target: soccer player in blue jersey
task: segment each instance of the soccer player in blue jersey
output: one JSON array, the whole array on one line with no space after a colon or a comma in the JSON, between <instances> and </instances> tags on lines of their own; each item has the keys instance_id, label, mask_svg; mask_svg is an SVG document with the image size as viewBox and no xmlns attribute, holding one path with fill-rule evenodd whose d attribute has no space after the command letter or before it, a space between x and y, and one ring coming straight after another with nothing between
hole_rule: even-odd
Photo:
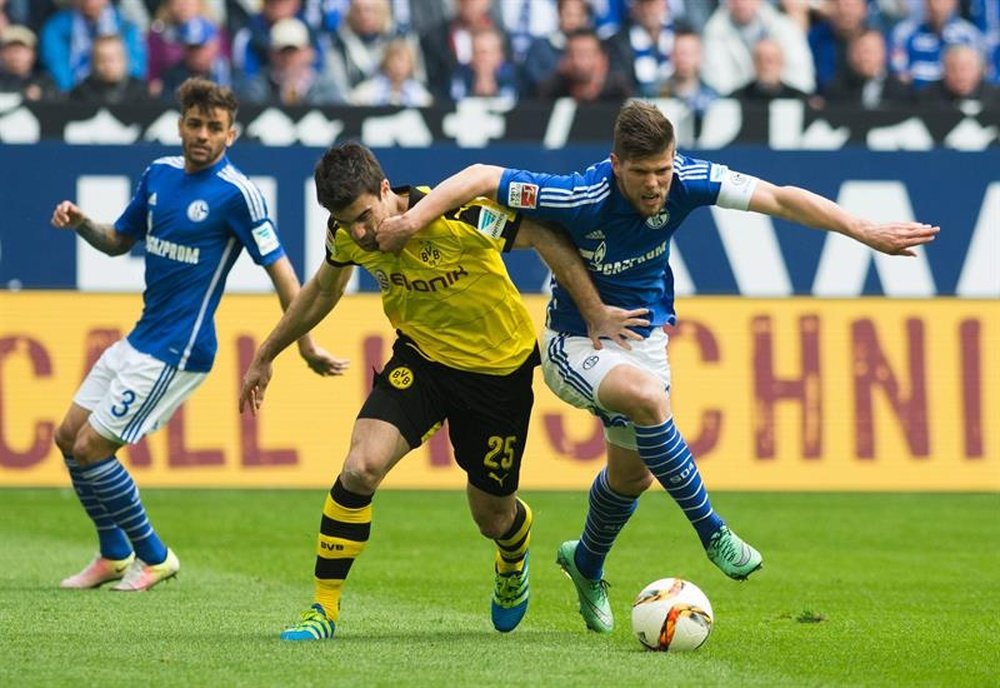
<instances>
[{"instance_id":1,"label":"soccer player in blue jersey","mask_svg":"<svg viewBox=\"0 0 1000 688\"><path fill-rule=\"evenodd\" d=\"M913 255L912 247L931 241L939 228L913 222L877 224L854 217L832 201L795 186L777 186L719 164L678 154L672 125L653 104L633 100L622 107L615 124L612 155L579 173L563 175L475 165L446 180L399 218L388 218L375 233L381 248L391 251L428 217L477 195L494 196L500 203L525 214L564 224L586 262L604 303L626 309L648 309L650 325L635 329L644 339L625 346L594 347L584 322L558 282L554 282L542 345L542 364L545 381L562 400L596 414L604 422L607 445L607 467L598 474L590 490L588 511L581 538L561 544L556 560L576 585L581 612L589 629L608 633L614 625L602 567L616 537L637 506L637 497L657 480L682 509L696 531L710 560L732 579L743 580L763 565L760 553L737 536L714 510L689 448L674 423L670 397L670 372L663 326L675 323L673 278L668 261L670 238L691 211L710 205L764 213L812 227L843 233L877 250L894 255Z\"/></svg>"},{"instance_id":2,"label":"soccer player in blue jersey","mask_svg":"<svg viewBox=\"0 0 1000 688\"><path fill-rule=\"evenodd\" d=\"M146 169L128 206L114 224L95 223L71 201L61 201L50 218L55 227L72 229L95 248L111 256L127 253L137 241L145 241L145 283L143 312L133 331L104 351L79 388L55 436L78 497L97 530L100 553L82 571L61 581L62 588L92 588L115 580L114 591L143 591L176 574L181 563L152 527L132 477L114 455L121 446L132 443L165 424L176 409L202 383L212 365L217 346L213 316L223 292L226 277L243 248L268 272L284 309L299 291L299 282L277 236L261 192L229 160L226 153L236 138L234 123L238 103L230 90L203 79L189 79L177 91L182 114L178 124L184 155L157 159ZM303 337L298 342L300 353L315 373L340 374L347 365Z\"/></svg>"}]
</instances>

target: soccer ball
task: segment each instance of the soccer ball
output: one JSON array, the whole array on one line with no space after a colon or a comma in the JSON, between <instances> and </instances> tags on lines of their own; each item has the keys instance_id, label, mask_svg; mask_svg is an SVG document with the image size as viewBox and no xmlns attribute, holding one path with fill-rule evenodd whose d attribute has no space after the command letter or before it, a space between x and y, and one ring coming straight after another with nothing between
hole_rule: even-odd
<instances>
[{"instance_id":1,"label":"soccer ball","mask_svg":"<svg viewBox=\"0 0 1000 688\"><path fill-rule=\"evenodd\" d=\"M708 638L714 625L713 611L707 596L692 582L678 578L665 578L650 583L638 595L632 605L632 629L639 642L647 649L658 651L686 651L698 649Z\"/></svg>"}]
</instances>

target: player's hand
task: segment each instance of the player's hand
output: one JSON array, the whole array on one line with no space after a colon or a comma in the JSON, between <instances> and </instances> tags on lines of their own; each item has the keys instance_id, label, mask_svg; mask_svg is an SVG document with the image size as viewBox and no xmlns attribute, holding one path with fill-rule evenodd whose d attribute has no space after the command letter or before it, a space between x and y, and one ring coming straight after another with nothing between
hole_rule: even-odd
<instances>
[{"instance_id":1,"label":"player's hand","mask_svg":"<svg viewBox=\"0 0 1000 688\"><path fill-rule=\"evenodd\" d=\"M420 228L412 223L406 213L385 218L375 229L375 239L380 250L386 252L399 253L412 235Z\"/></svg>"},{"instance_id":2,"label":"player's hand","mask_svg":"<svg viewBox=\"0 0 1000 688\"><path fill-rule=\"evenodd\" d=\"M50 222L54 227L61 228L70 228L74 229L82 223L85 217L81 210L72 201L64 200L57 205L52 214Z\"/></svg>"},{"instance_id":3,"label":"player's hand","mask_svg":"<svg viewBox=\"0 0 1000 688\"><path fill-rule=\"evenodd\" d=\"M883 224L867 223L861 227L861 234L858 238L861 242L878 251L891 255L914 256L917 254L912 249L917 246L929 243L934 240L936 234L940 231L940 227L922 223L912 222L888 223Z\"/></svg>"},{"instance_id":4,"label":"player's hand","mask_svg":"<svg viewBox=\"0 0 1000 688\"><path fill-rule=\"evenodd\" d=\"M604 305L600 311L597 318L588 320L588 336L593 343L595 349L599 350L603 348L602 339L609 339L625 349L632 350L628 340L640 341L644 338L629 327L645 327L649 325L648 315L650 310L643 308L630 310Z\"/></svg>"},{"instance_id":5,"label":"player's hand","mask_svg":"<svg viewBox=\"0 0 1000 688\"><path fill-rule=\"evenodd\" d=\"M321 376L336 375L341 375L346 371L349 366L349 360L337 358L321 347L314 347L309 350L300 350L301 355L311 370Z\"/></svg>"},{"instance_id":6,"label":"player's hand","mask_svg":"<svg viewBox=\"0 0 1000 688\"><path fill-rule=\"evenodd\" d=\"M273 373L271 362L258 360L256 356L244 376L239 397L239 410L241 414L248 408L255 417L264 400L264 393L269 383Z\"/></svg>"}]
</instances>

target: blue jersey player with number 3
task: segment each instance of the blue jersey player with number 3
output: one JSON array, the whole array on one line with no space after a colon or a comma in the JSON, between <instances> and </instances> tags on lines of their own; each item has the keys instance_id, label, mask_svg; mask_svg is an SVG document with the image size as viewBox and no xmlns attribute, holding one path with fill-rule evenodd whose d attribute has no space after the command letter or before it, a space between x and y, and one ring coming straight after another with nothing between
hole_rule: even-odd
<instances>
[{"instance_id":1,"label":"blue jersey player with number 3","mask_svg":"<svg viewBox=\"0 0 1000 688\"><path fill-rule=\"evenodd\" d=\"M117 450L164 425L173 413L202 382L212 366L217 347L214 317L228 274L243 248L268 272L284 309L299 291L299 282L275 232L261 192L229 161L226 152L235 140L236 99L230 90L203 79L189 79L177 91L182 113L178 126L184 155L157 159L146 170L129 205L113 225L93 222L71 200L58 203L50 220L55 227L72 229L96 249L113 256L127 253L137 241L145 241L145 286L142 315L131 333L105 350L81 385L55 435L76 492L97 531L100 553L82 571L61 581L62 588L92 588L115 580L114 591L142 591L176 574L181 563L153 529L131 475L115 456ZM347 364L315 346L307 334L299 340L299 351L310 367L319 374L340 374Z\"/></svg>"},{"instance_id":2,"label":"blue jersey player with number 3","mask_svg":"<svg viewBox=\"0 0 1000 688\"><path fill-rule=\"evenodd\" d=\"M636 508L638 496L657 481L683 510L698 535L710 560L732 579L743 580L762 566L762 555L733 532L713 508L690 450L674 423L670 399L670 371L664 326L675 322L673 278L668 261L671 236L694 209L709 205L765 213L804 225L840 232L887 254L913 255L912 248L931 241L939 228L913 222L878 224L855 218L833 202L796 186L777 186L719 164L678 154L672 125L654 105L631 100L618 113L611 156L580 173L559 175L475 164L443 182L402 216L387 219L375 234L381 249L392 250L428 218L478 195L491 196L526 215L563 224L583 257L604 303L626 309L647 309L649 326L632 328L643 338L639 341L620 339L614 345L595 348L582 317L558 284L554 282L542 344L542 367L546 383L562 400L598 415L605 425L607 463L590 488L588 512L581 537L561 544L556 560L574 583L587 627L600 633L613 630L613 618L603 578L603 565L616 537Z\"/></svg>"}]
</instances>

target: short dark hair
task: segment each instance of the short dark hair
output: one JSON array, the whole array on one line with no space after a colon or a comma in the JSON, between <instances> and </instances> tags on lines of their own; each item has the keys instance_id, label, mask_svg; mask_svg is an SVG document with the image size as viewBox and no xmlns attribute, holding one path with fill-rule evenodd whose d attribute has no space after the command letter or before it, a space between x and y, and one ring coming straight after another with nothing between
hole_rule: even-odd
<instances>
[{"instance_id":1,"label":"short dark hair","mask_svg":"<svg viewBox=\"0 0 1000 688\"><path fill-rule=\"evenodd\" d=\"M222 86L204 78L193 77L185 80L176 90L176 99L181 108L182 116L191 109L196 108L204 114L217 107L228 112L230 116L230 124L234 124L239 104L236 96L230 88Z\"/></svg>"},{"instance_id":2,"label":"short dark hair","mask_svg":"<svg viewBox=\"0 0 1000 688\"><path fill-rule=\"evenodd\" d=\"M360 143L348 142L328 149L315 167L314 178L318 203L328 210L336 211L349 206L363 194L379 195L382 181L386 178L380 164L370 149Z\"/></svg>"},{"instance_id":3,"label":"short dark hair","mask_svg":"<svg viewBox=\"0 0 1000 688\"><path fill-rule=\"evenodd\" d=\"M614 131L613 152L620 160L632 160L660 154L675 144L675 135L673 125L655 105L641 100L630 100L621 107L615 122Z\"/></svg>"}]
</instances>

